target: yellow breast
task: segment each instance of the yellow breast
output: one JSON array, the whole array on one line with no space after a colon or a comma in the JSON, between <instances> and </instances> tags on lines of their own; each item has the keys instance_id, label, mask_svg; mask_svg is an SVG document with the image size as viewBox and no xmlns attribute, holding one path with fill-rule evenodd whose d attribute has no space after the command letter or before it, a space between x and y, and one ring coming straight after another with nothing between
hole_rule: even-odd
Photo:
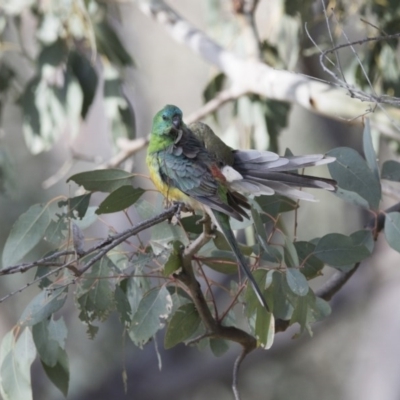
<instances>
[{"instance_id":1,"label":"yellow breast","mask_svg":"<svg viewBox=\"0 0 400 400\"><path fill-rule=\"evenodd\" d=\"M147 164L149 168L150 173L150 177L153 182L155 186L168 201L177 201L182 202L188 205L194 209L203 209L202 205L197 201L191 198L177 188L166 184L162 179L159 173L159 169L157 160L156 156L152 155L148 155L146 159Z\"/></svg>"}]
</instances>

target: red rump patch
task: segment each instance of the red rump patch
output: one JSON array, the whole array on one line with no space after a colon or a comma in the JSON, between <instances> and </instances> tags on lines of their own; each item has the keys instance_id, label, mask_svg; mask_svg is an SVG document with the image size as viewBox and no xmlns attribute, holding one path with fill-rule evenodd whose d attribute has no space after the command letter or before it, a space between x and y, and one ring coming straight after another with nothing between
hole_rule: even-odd
<instances>
[{"instance_id":1,"label":"red rump patch","mask_svg":"<svg viewBox=\"0 0 400 400\"><path fill-rule=\"evenodd\" d=\"M211 167L211 172L213 176L214 177L218 180L223 181L221 182L226 182L226 178L225 177L221 171L217 166L218 165L213 164Z\"/></svg>"}]
</instances>

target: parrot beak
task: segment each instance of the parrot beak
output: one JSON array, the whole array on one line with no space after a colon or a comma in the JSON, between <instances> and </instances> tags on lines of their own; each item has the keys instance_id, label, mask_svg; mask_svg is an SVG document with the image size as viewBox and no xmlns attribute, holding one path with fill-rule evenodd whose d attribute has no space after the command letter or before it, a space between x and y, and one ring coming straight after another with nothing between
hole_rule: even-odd
<instances>
[{"instance_id":1,"label":"parrot beak","mask_svg":"<svg viewBox=\"0 0 400 400\"><path fill-rule=\"evenodd\" d=\"M177 115L173 117L172 122L173 126L177 129L179 130L181 127L181 120L180 116Z\"/></svg>"}]
</instances>

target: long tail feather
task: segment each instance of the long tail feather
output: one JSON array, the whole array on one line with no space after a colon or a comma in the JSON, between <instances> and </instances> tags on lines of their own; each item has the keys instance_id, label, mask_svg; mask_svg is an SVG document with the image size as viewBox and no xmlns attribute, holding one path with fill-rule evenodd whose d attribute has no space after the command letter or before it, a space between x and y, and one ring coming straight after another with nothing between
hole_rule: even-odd
<instances>
[{"instance_id":1,"label":"long tail feather","mask_svg":"<svg viewBox=\"0 0 400 400\"><path fill-rule=\"evenodd\" d=\"M254 150L244 151L239 150L233 152L234 158L233 168L243 179L234 179L231 184L232 188L239 191L256 195L277 193L297 199L315 201L314 196L296 189L294 187L320 188L332 191L336 191L336 182L330 179L297 174L292 171L296 169L326 164L334 161L335 158L319 154L300 156L294 156L280 157L270 152L262 152Z\"/></svg>"},{"instance_id":2,"label":"long tail feather","mask_svg":"<svg viewBox=\"0 0 400 400\"><path fill-rule=\"evenodd\" d=\"M230 228L229 217L221 212L214 210L209 209L207 210L211 217L213 221L218 227L225 237L235 256L240 267L247 278L250 282L255 293L258 299L263 306L268 311L270 311L268 306L257 283L254 278L250 269L243 255L240 250L232 229Z\"/></svg>"}]
</instances>

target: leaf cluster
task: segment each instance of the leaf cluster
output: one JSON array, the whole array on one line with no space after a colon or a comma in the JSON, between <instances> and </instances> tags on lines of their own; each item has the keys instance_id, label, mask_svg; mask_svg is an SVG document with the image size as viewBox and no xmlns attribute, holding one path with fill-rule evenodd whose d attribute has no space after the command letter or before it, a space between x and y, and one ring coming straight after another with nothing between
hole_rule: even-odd
<instances>
[{"instance_id":1,"label":"leaf cluster","mask_svg":"<svg viewBox=\"0 0 400 400\"><path fill-rule=\"evenodd\" d=\"M67 297L72 295L81 320L87 327L88 336L94 337L99 329L98 323L108 318L111 313L116 312L129 337L137 346L142 347L166 326L164 345L169 348L181 343L194 343L201 348L208 347L218 357L228 349L230 340L257 345L262 348L269 348L273 342L276 321L286 321L287 326L298 323L301 331L312 333L312 323L326 317L330 312L329 304L310 287L309 281L322 274L325 266L347 273L372 254L379 226L357 230L351 234L332 233L307 241L295 241L284 229L280 217L283 213L295 211L300 204L281 196L260 196L251 202L251 220L231 226L236 229L251 229L255 243L240 243L241 250L248 259L257 281L271 309L270 314L260 306L251 286L236 277L237 268L234 256L222 235L217 232L205 232L197 215L184 216L172 224L166 220L168 214L158 219L159 208L140 198L144 190L131 187L134 175L121 170L96 170L73 175L69 179L87 190L85 194L45 205L34 205L15 222L3 251L3 275L36 268L36 280L42 290L27 306L16 326L3 340L0 369L5 370L13 363L25 366L14 370L14 376L0 382L4 398L12 398L12 380L24 382L28 391L29 381L26 367L38 354L48 377L63 393L67 393L69 377L68 360L65 344L67 329L62 317L57 319ZM389 160L379 172L371 139L369 124L364 129L364 158L351 148L336 148L329 153L338 160L329 166L330 172L338 183L337 197L369 210L374 215L383 215L379 208L381 193L380 179L400 180L400 164ZM88 249L84 231L102 214L122 211L132 205L143 222L128 232L111 236ZM400 212L393 210L385 216L384 232L390 246L400 252ZM52 250L39 260L15 265L44 240L51 244ZM126 239L150 226L148 243L144 244L139 240L137 247L123 246ZM90 206L91 192L103 191L108 195L98 207ZM247 327L237 321L237 304L242 304ZM217 297L229 297L228 306L221 308ZM199 293L198 281L203 281L208 289ZM221 280L210 274L211 270L220 274ZM23 344L27 351L18 350ZM242 331L246 339L238 336Z\"/></svg>"}]
</instances>

